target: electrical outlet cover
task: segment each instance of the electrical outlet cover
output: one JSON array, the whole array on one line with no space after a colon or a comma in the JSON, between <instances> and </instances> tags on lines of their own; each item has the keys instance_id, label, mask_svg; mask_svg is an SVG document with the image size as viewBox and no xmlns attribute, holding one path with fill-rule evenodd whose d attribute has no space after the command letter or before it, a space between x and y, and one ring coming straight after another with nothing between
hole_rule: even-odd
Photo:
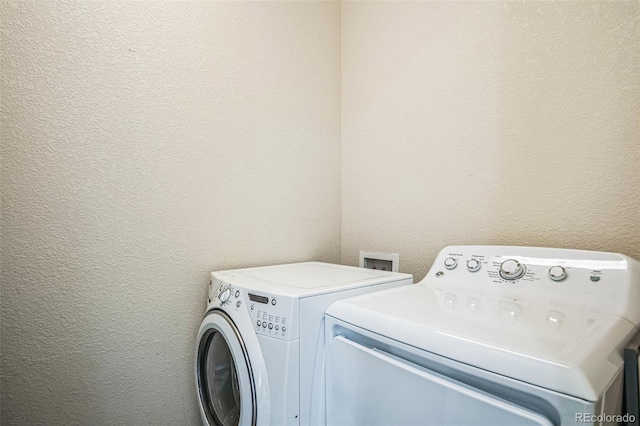
<instances>
[{"instance_id":1,"label":"electrical outlet cover","mask_svg":"<svg viewBox=\"0 0 640 426\"><path fill-rule=\"evenodd\" d=\"M372 269L388 270L394 272L399 272L399 254L395 253L386 253L374 252L360 251L359 264L360 267Z\"/></svg>"}]
</instances>

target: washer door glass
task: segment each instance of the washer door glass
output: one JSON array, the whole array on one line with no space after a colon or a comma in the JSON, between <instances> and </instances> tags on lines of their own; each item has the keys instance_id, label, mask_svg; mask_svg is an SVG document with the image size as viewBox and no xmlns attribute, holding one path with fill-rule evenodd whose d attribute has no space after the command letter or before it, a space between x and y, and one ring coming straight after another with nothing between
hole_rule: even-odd
<instances>
[{"instance_id":1,"label":"washer door glass","mask_svg":"<svg viewBox=\"0 0 640 426\"><path fill-rule=\"evenodd\" d=\"M201 328L197 357L197 378L201 407L207 423L212 426L236 426L242 424L250 424L255 425L256 417L255 390L251 369L248 360L245 347L237 328L225 312L217 311L206 317Z\"/></svg>"},{"instance_id":2,"label":"washer door glass","mask_svg":"<svg viewBox=\"0 0 640 426\"><path fill-rule=\"evenodd\" d=\"M233 426L239 424L241 404L237 369L228 345L221 333L214 331L209 335L206 345L204 360L205 364L203 371L202 382L208 393L209 408L218 424L225 426Z\"/></svg>"}]
</instances>

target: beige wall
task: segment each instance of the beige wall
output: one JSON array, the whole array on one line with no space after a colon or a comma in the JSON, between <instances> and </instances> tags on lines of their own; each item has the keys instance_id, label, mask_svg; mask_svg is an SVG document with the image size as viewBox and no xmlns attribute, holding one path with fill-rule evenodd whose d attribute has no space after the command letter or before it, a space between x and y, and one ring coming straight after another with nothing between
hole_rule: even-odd
<instances>
[{"instance_id":1,"label":"beige wall","mask_svg":"<svg viewBox=\"0 0 640 426\"><path fill-rule=\"evenodd\" d=\"M640 259L640 58L640 2L342 2L342 100L343 172L342 261L357 265L359 249L400 252L400 269L422 279L439 249L450 244L505 244L567 247L620 252Z\"/></svg>"},{"instance_id":2,"label":"beige wall","mask_svg":"<svg viewBox=\"0 0 640 426\"><path fill-rule=\"evenodd\" d=\"M199 423L193 374L194 338L204 307L208 271L215 269L312 259L338 262L340 251L340 3L121 2L110 3L2 2L2 263L2 425L51 424L178 425Z\"/></svg>"}]
</instances>

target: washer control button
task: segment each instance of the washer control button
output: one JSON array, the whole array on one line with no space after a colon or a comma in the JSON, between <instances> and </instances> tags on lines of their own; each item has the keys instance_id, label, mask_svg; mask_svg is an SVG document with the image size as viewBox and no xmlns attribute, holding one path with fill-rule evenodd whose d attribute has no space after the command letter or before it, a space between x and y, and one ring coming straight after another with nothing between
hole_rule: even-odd
<instances>
[{"instance_id":1,"label":"washer control button","mask_svg":"<svg viewBox=\"0 0 640 426\"><path fill-rule=\"evenodd\" d=\"M266 321L263 321L262 323L262 327L265 328L266 328L267 324Z\"/></svg>"},{"instance_id":2,"label":"washer control button","mask_svg":"<svg viewBox=\"0 0 640 426\"><path fill-rule=\"evenodd\" d=\"M520 278L525 274L526 270L525 266L518 261L514 259L506 259L500 266L499 274L503 278L509 280L514 280Z\"/></svg>"},{"instance_id":3,"label":"washer control button","mask_svg":"<svg viewBox=\"0 0 640 426\"><path fill-rule=\"evenodd\" d=\"M272 305L276 305L277 302L275 298L272 298L271 303Z\"/></svg>"},{"instance_id":4,"label":"washer control button","mask_svg":"<svg viewBox=\"0 0 640 426\"><path fill-rule=\"evenodd\" d=\"M218 297L221 303L226 303L229 299L231 295L231 291L229 287L223 289L219 295Z\"/></svg>"},{"instance_id":5,"label":"washer control button","mask_svg":"<svg viewBox=\"0 0 640 426\"><path fill-rule=\"evenodd\" d=\"M270 330L273 329L273 325L274 324L270 323L269 322L268 327Z\"/></svg>"},{"instance_id":6,"label":"washer control button","mask_svg":"<svg viewBox=\"0 0 640 426\"><path fill-rule=\"evenodd\" d=\"M275 325L275 329L276 331L279 330L279 326L277 325Z\"/></svg>"},{"instance_id":7,"label":"washer control button","mask_svg":"<svg viewBox=\"0 0 640 426\"><path fill-rule=\"evenodd\" d=\"M481 263L476 259L471 259L467 261L467 269L472 272L475 272L481 269Z\"/></svg>"},{"instance_id":8,"label":"washer control button","mask_svg":"<svg viewBox=\"0 0 640 426\"><path fill-rule=\"evenodd\" d=\"M240 292L238 289L235 293L235 297L238 298L240 296Z\"/></svg>"},{"instance_id":9,"label":"washer control button","mask_svg":"<svg viewBox=\"0 0 640 426\"><path fill-rule=\"evenodd\" d=\"M549 269L548 274L552 281L560 281L564 280L567 276L567 273L564 267L560 266L553 266Z\"/></svg>"},{"instance_id":10,"label":"washer control button","mask_svg":"<svg viewBox=\"0 0 640 426\"><path fill-rule=\"evenodd\" d=\"M455 258L449 257L444 260L444 264L447 269L452 269L456 268L457 264L457 260Z\"/></svg>"},{"instance_id":11,"label":"washer control button","mask_svg":"<svg viewBox=\"0 0 640 426\"><path fill-rule=\"evenodd\" d=\"M590 279L592 282L596 282L600 280L600 276L596 275L592 275L591 274Z\"/></svg>"},{"instance_id":12,"label":"washer control button","mask_svg":"<svg viewBox=\"0 0 640 426\"><path fill-rule=\"evenodd\" d=\"M282 328L282 332L286 332L286 328L284 325Z\"/></svg>"},{"instance_id":13,"label":"washer control button","mask_svg":"<svg viewBox=\"0 0 640 426\"><path fill-rule=\"evenodd\" d=\"M236 307L240 307L241 306L241 302L239 301L236 302Z\"/></svg>"},{"instance_id":14,"label":"washer control button","mask_svg":"<svg viewBox=\"0 0 640 426\"><path fill-rule=\"evenodd\" d=\"M261 325L261 321L259 319L257 322L257 326L260 326Z\"/></svg>"}]
</instances>

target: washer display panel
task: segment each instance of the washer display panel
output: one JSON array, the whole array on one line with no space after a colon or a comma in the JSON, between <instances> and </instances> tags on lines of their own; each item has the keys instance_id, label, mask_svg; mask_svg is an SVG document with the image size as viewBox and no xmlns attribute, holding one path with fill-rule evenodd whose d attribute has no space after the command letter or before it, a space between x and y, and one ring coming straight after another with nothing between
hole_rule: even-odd
<instances>
[{"instance_id":1,"label":"washer display panel","mask_svg":"<svg viewBox=\"0 0 640 426\"><path fill-rule=\"evenodd\" d=\"M232 426L243 424L255 424L255 391L251 370L241 337L232 321L223 311L213 311L205 319L201 328L198 352L197 369L197 375L200 403L207 421L209 425Z\"/></svg>"}]
</instances>

